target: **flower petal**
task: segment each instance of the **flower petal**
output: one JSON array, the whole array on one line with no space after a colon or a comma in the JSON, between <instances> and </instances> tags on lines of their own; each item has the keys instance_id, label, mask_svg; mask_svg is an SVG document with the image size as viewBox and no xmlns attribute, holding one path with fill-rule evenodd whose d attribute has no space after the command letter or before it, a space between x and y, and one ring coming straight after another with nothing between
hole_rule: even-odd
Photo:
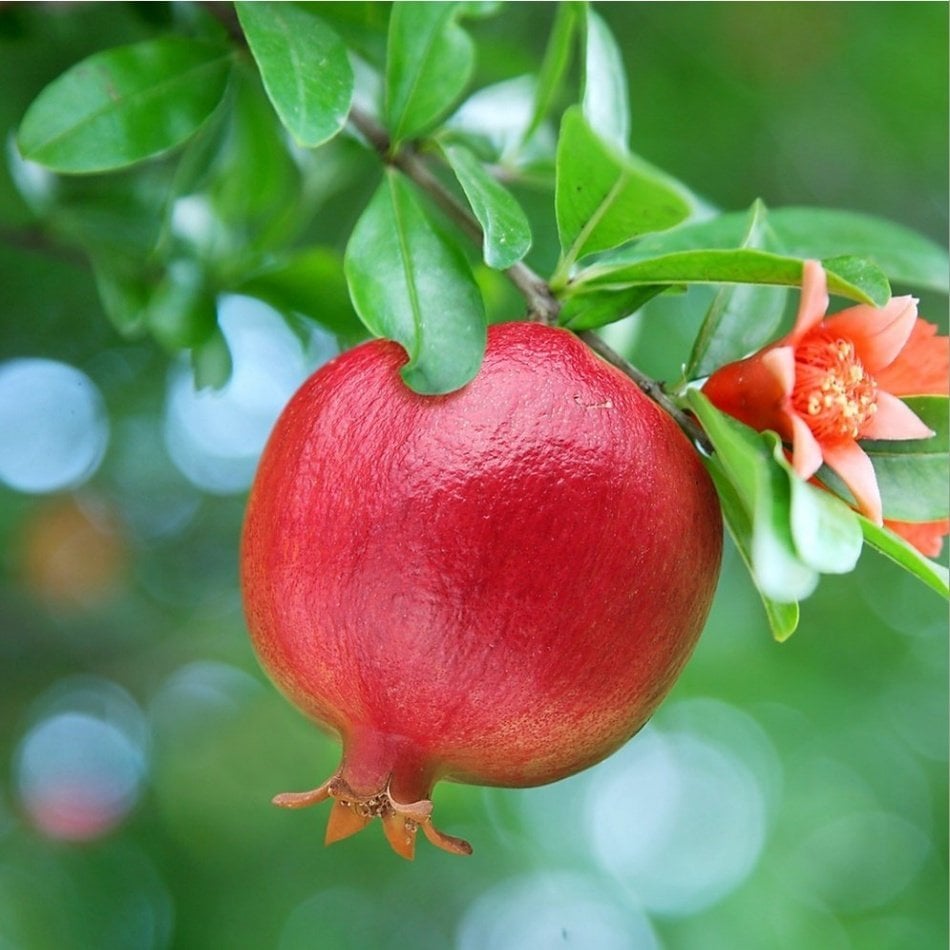
<instances>
[{"instance_id":1,"label":"flower petal","mask_svg":"<svg viewBox=\"0 0 950 950\"><path fill-rule=\"evenodd\" d=\"M883 391L877 391L877 411L861 426L860 439L895 440L925 439L935 435L908 406L895 396Z\"/></svg>"},{"instance_id":2,"label":"flower petal","mask_svg":"<svg viewBox=\"0 0 950 950\"><path fill-rule=\"evenodd\" d=\"M934 559L940 555L943 545L943 537L950 533L950 519L944 519L932 522L913 523L885 520L885 526L906 540L923 554Z\"/></svg>"},{"instance_id":3,"label":"flower petal","mask_svg":"<svg viewBox=\"0 0 950 950\"><path fill-rule=\"evenodd\" d=\"M793 448L792 459L793 468L800 477L807 480L813 476L821 466L823 461L823 451L821 445L804 420L797 413L789 412L787 416L791 433L791 440Z\"/></svg>"},{"instance_id":4,"label":"flower petal","mask_svg":"<svg viewBox=\"0 0 950 950\"><path fill-rule=\"evenodd\" d=\"M761 358L762 365L767 371L783 396L790 396L794 388L795 378L795 358L794 349L789 346L782 346L769 349L762 353Z\"/></svg>"},{"instance_id":5,"label":"flower petal","mask_svg":"<svg viewBox=\"0 0 950 950\"><path fill-rule=\"evenodd\" d=\"M875 375L881 388L895 395L950 395L950 337L937 336L937 327L919 318L914 325L910 337L897 360Z\"/></svg>"},{"instance_id":6,"label":"flower petal","mask_svg":"<svg viewBox=\"0 0 950 950\"><path fill-rule=\"evenodd\" d=\"M794 382L794 353L791 347L774 347L740 361L728 364L712 374L703 387L703 392L717 408L757 430L776 429L788 403Z\"/></svg>"},{"instance_id":7,"label":"flower petal","mask_svg":"<svg viewBox=\"0 0 950 950\"><path fill-rule=\"evenodd\" d=\"M822 265L817 260L806 260L803 264L803 271L800 303L793 329L783 341L795 345L808 332L818 324L826 313L829 303L826 275Z\"/></svg>"},{"instance_id":8,"label":"flower petal","mask_svg":"<svg viewBox=\"0 0 950 950\"><path fill-rule=\"evenodd\" d=\"M893 297L884 307L878 308L867 305L859 305L840 312L824 321L823 329L853 342L856 354L867 370L873 374L894 362L908 341L917 318L917 300L911 296Z\"/></svg>"},{"instance_id":9,"label":"flower petal","mask_svg":"<svg viewBox=\"0 0 950 950\"><path fill-rule=\"evenodd\" d=\"M833 444L823 446L824 461L839 475L851 492L860 511L879 525L883 523L881 497L873 467L869 458L854 440L846 440Z\"/></svg>"}]
</instances>

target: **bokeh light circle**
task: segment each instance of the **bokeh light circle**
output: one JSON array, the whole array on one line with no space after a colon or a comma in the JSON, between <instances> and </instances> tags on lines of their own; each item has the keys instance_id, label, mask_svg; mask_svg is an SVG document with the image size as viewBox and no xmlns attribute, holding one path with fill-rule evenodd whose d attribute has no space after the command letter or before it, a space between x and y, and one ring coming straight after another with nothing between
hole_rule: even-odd
<instances>
[{"instance_id":1,"label":"bokeh light circle","mask_svg":"<svg viewBox=\"0 0 950 950\"><path fill-rule=\"evenodd\" d=\"M122 525L108 501L100 497L67 495L53 497L38 504L23 527L18 569L24 586L49 607L63 613L92 608L106 603L119 590L126 570L129 552Z\"/></svg>"},{"instance_id":2,"label":"bokeh light circle","mask_svg":"<svg viewBox=\"0 0 950 950\"><path fill-rule=\"evenodd\" d=\"M23 358L0 363L0 481L21 492L44 493L75 487L87 480L99 466L107 447L109 430L104 404L98 389L85 373L67 364L49 359Z\"/></svg>"},{"instance_id":3,"label":"bokeh light circle","mask_svg":"<svg viewBox=\"0 0 950 950\"><path fill-rule=\"evenodd\" d=\"M456 944L457 950L548 950L555 948L586 950L652 950L661 946L647 916L627 900L614 898L596 879L565 872L540 872L516 879L503 881L477 898L467 910L460 924Z\"/></svg>"},{"instance_id":4,"label":"bokeh light circle","mask_svg":"<svg viewBox=\"0 0 950 950\"><path fill-rule=\"evenodd\" d=\"M849 812L821 824L805 837L791 856L789 863L791 873L827 906L840 913L854 913L887 904L905 889L922 869L932 849L928 838L914 825L898 815L878 810Z\"/></svg>"},{"instance_id":5,"label":"bokeh light circle","mask_svg":"<svg viewBox=\"0 0 950 950\"><path fill-rule=\"evenodd\" d=\"M197 487L214 494L233 494L249 488L261 452L279 413L312 370L338 352L332 337L315 329L306 348L278 312L257 300L239 296L223 297L219 307L219 322L231 352L233 371L230 381L220 390L195 390L192 371L185 361L175 364L168 384L165 421L165 439L169 454L180 471Z\"/></svg>"},{"instance_id":6,"label":"bokeh light circle","mask_svg":"<svg viewBox=\"0 0 950 950\"><path fill-rule=\"evenodd\" d=\"M245 704L258 696L262 687L251 675L233 666L219 661L201 660L191 662L174 672L160 687L149 706L149 713L156 735L176 738L186 733L194 737L195 733L207 730L212 731L224 721L237 715Z\"/></svg>"},{"instance_id":7,"label":"bokeh light circle","mask_svg":"<svg viewBox=\"0 0 950 950\"><path fill-rule=\"evenodd\" d=\"M61 683L38 701L36 721L20 741L15 758L16 781L21 804L34 825L46 835L62 840L83 841L99 837L118 825L137 803L145 776L147 739L143 716L132 698L113 683L85 678Z\"/></svg>"},{"instance_id":8,"label":"bokeh light circle","mask_svg":"<svg viewBox=\"0 0 950 950\"><path fill-rule=\"evenodd\" d=\"M766 805L762 790L751 770L731 751L688 732L663 733L649 727L612 759L589 789L586 812L589 831L597 860L635 895L650 911L671 916L687 916L716 904L742 883L753 869L765 842Z\"/></svg>"}]
</instances>

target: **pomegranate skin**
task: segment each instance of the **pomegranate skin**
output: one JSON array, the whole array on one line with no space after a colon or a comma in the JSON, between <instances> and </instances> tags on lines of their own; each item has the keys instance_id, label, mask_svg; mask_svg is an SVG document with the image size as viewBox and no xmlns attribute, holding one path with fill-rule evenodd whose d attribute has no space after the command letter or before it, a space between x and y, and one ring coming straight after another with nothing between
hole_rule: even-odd
<instances>
[{"instance_id":1,"label":"pomegranate skin","mask_svg":"<svg viewBox=\"0 0 950 950\"><path fill-rule=\"evenodd\" d=\"M567 331L524 322L491 326L484 364L473 382L449 396L419 396L398 375L406 354L396 343L375 340L350 350L316 372L291 399L270 437L251 492L242 542L242 584L248 625L262 665L293 703L342 739L344 750L341 772L314 792L278 796L278 804L295 806L335 797L328 841L353 833L378 814L395 849L410 858L416 827L449 851L468 848L431 828L431 788L438 779L516 787L548 783L584 769L610 754L640 729L670 689L694 647L711 605L721 558L722 524L716 493L696 452L672 420L627 379Z\"/></svg>"}]
</instances>

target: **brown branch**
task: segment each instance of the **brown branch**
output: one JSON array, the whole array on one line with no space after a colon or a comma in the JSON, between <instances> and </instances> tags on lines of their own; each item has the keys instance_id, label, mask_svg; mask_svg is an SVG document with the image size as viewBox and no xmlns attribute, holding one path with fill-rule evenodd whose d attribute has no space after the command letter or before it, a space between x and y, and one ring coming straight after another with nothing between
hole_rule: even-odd
<instances>
[{"instance_id":1,"label":"brown branch","mask_svg":"<svg viewBox=\"0 0 950 950\"><path fill-rule=\"evenodd\" d=\"M60 261L85 268L89 266L89 261L83 253L69 245L57 242L50 234L37 226L27 226L18 228L10 228L0 227L0 243L25 251L41 253L47 256L58 258Z\"/></svg>"},{"instance_id":2,"label":"brown branch","mask_svg":"<svg viewBox=\"0 0 950 950\"><path fill-rule=\"evenodd\" d=\"M373 117L354 105L349 113L349 123L384 161L401 171L433 200L454 224L475 243L481 244L484 238L483 230L475 217L432 171L424 157L410 146L394 151L388 133ZM605 341L591 331L583 331L577 334L599 356L625 374L651 399L673 418L690 439L704 451L711 452L711 446L704 432L691 416L681 410L664 391L660 383L647 376L610 347ZM555 326L562 305L552 292L548 283L524 262L518 262L504 272L525 298L528 308L528 319ZM246 48L246 41L233 7L230 3L205 2L203 7L224 25L233 40Z\"/></svg>"},{"instance_id":3,"label":"brown branch","mask_svg":"<svg viewBox=\"0 0 950 950\"><path fill-rule=\"evenodd\" d=\"M453 223L475 243L481 244L484 237L481 226L471 213L431 170L424 158L412 148L404 148L392 154L389 136L372 118L355 106L351 110L349 118L351 124L382 157L427 193ZM523 262L517 262L505 272L526 299L529 310L528 318L550 325L556 325L561 303L552 294L546 282Z\"/></svg>"},{"instance_id":4,"label":"brown branch","mask_svg":"<svg viewBox=\"0 0 950 950\"><path fill-rule=\"evenodd\" d=\"M589 330L576 333L589 347L606 361L632 379L643 392L673 418L690 439L708 455L714 450L705 433L692 416L682 411L670 398L663 389L659 382L644 374L632 364L611 348L601 337Z\"/></svg>"},{"instance_id":5,"label":"brown branch","mask_svg":"<svg viewBox=\"0 0 950 950\"><path fill-rule=\"evenodd\" d=\"M471 213L434 174L423 157L413 149L408 148L392 153L388 134L370 117L355 106L350 113L350 122L383 159L401 171L432 198L461 231L479 245L484 238L481 226ZM681 410L664 391L659 383L643 373L609 346L604 340L591 331L581 331L577 335L599 356L625 374L651 399L673 418L690 439L704 451L711 452L711 446L704 432L691 416ZM527 300L530 318L549 325L556 325L561 305L551 291L548 283L522 261L504 271Z\"/></svg>"}]
</instances>

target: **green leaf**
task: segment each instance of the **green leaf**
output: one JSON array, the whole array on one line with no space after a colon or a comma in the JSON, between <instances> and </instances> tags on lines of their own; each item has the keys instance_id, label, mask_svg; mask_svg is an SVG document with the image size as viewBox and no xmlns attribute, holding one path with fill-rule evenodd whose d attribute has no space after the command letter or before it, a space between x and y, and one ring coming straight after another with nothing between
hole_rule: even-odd
<instances>
[{"instance_id":1,"label":"green leaf","mask_svg":"<svg viewBox=\"0 0 950 950\"><path fill-rule=\"evenodd\" d=\"M204 252L221 263L229 274L236 268L242 275L249 259L255 261L262 250L285 244L295 233L298 223L307 212L307 199L300 165L289 152L287 138L253 68L235 70L232 105L207 188L213 212L212 220L219 225Z\"/></svg>"},{"instance_id":2,"label":"green leaf","mask_svg":"<svg viewBox=\"0 0 950 950\"><path fill-rule=\"evenodd\" d=\"M577 332L606 325L631 315L651 299L661 293L671 291L670 287L662 285L638 285L618 290L597 291L587 294L577 294L566 299L559 314L559 324Z\"/></svg>"},{"instance_id":3,"label":"green leaf","mask_svg":"<svg viewBox=\"0 0 950 950\"><path fill-rule=\"evenodd\" d=\"M945 598L950 600L950 572L943 566L927 558L906 541L885 527L879 526L860 514L858 518L867 543Z\"/></svg>"},{"instance_id":4,"label":"green leaf","mask_svg":"<svg viewBox=\"0 0 950 950\"><path fill-rule=\"evenodd\" d=\"M522 141L527 141L535 133L549 113L559 93L571 63L574 35L579 22L581 6L569 0L557 4L555 17L538 75L532 114L523 134Z\"/></svg>"},{"instance_id":5,"label":"green leaf","mask_svg":"<svg viewBox=\"0 0 950 950\"><path fill-rule=\"evenodd\" d=\"M216 107L227 85L231 61L231 52L218 46L178 37L166 37L101 52L85 59L48 85L28 108L17 134L17 145L23 157L61 173L88 173L122 168L170 150L190 138Z\"/></svg>"},{"instance_id":6,"label":"green leaf","mask_svg":"<svg viewBox=\"0 0 950 950\"><path fill-rule=\"evenodd\" d=\"M199 390L207 388L220 389L229 381L233 368L230 350L222 331L216 326L208 339L191 349L191 359L195 388Z\"/></svg>"},{"instance_id":7,"label":"green leaf","mask_svg":"<svg viewBox=\"0 0 950 950\"><path fill-rule=\"evenodd\" d=\"M800 611L798 601L782 602L776 601L763 592L753 569L752 552L752 522L733 485L725 475L717 459L714 457L706 460L706 465L717 488L726 525L740 555L751 575L762 602L774 639L782 643L791 636L798 626Z\"/></svg>"},{"instance_id":8,"label":"green leaf","mask_svg":"<svg viewBox=\"0 0 950 950\"><path fill-rule=\"evenodd\" d=\"M195 262L182 260L173 263L151 297L145 316L147 326L157 340L170 351L199 346L210 339L217 327L216 301L214 293L207 287L203 273Z\"/></svg>"},{"instance_id":9,"label":"green leaf","mask_svg":"<svg viewBox=\"0 0 950 950\"><path fill-rule=\"evenodd\" d=\"M586 269L578 278L576 285L601 288L630 286L636 284L676 284L709 283L754 284L799 287L802 279L802 260L748 248L714 249L673 252L663 256L619 265L600 262ZM889 287L882 273L870 265L866 268L842 267L840 258L825 263L829 291L864 303L883 305L890 297ZM858 274L860 282L852 282Z\"/></svg>"},{"instance_id":10,"label":"green leaf","mask_svg":"<svg viewBox=\"0 0 950 950\"><path fill-rule=\"evenodd\" d=\"M51 229L71 242L78 244L97 257L118 256L132 263L141 263L149 259L161 241L163 216L168 198L167 170L153 165L123 173L63 177L57 179L55 201L45 213Z\"/></svg>"},{"instance_id":11,"label":"green leaf","mask_svg":"<svg viewBox=\"0 0 950 950\"><path fill-rule=\"evenodd\" d=\"M859 444L871 460L881 496L884 518L895 521L926 522L947 518L950 505L947 487L950 482L950 452L948 429L948 399L944 396L906 397L905 402L935 433L934 437L918 440L862 440ZM820 481L850 504L855 505L853 495L840 477L825 464L816 474Z\"/></svg>"},{"instance_id":12,"label":"green leaf","mask_svg":"<svg viewBox=\"0 0 950 950\"><path fill-rule=\"evenodd\" d=\"M736 490L743 504L751 514L756 487L756 477L753 470L763 453L758 435L748 428L740 425L713 407L707 398L698 389L689 389L685 395L687 405L693 411L716 450L716 458L724 473Z\"/></svg>"},{"instance_id":13,"label":"green leaf","mask_svg":"<svg viewBox=\"0 0 950 950\"><path fill-rule=\"evenodd\" d=\"M502 9L504 5L504 0L463 0L459 5L460 15L474 19L486 19L496 16Z\"/></svg>"},{"instance_id":14,"label":"green leaf","mask_svg":"<svg viewBox=\"0 0 950 950\"><path fill-rule=\"evenodd\" d=\"M780 325L784 311L787 291L767 286L747 285L726 285L718 291L705 317L684 370L684 378L688 380L707 376L716 368L743 357L754 351L773 337ZM756 202L750 210L741 248L761 249L766 244L767 212L762 202Z\"/></svg>"},{"instance_id":15,"label":"green leaf","mask_svg":"<svg viewBox=\"0 0 950 950\"><path fill-rule=\"evenodd\" d=\"M127 338L135 337L144 329L148 301L151 288L141 266L114 254L101 254L93 256L92 265L98 291L105 313L118 332Z\"/></svg>"},{"instance_id":16,"label":"green leaf","mask_svg":"<svg viewBox=\"0 0 950 950\"><path fill-rule=\"evenodd\" d=\"M531 245L530 225L523 211L511 194L488 173L472 152L460 146L449 146L444 149L444 153L464 192L471 208L483 231L483 258L490 267L501 270L506 269L525 256Z\"/></svg>"},{"instance_id":17,"label":"green leaf","mask_svg":"<svg viewBox=\"0 0 950 950\"><path fill-rule=\"evenodd\" d=\"M525 145L526 131L535 99L536 83L533 76L525 75L481 88L471 95L447 121L438 134L440 139L450 142L459 141L473 149L479 157L496 162L511 176L519 173L519 163L536 151L540 136L535 136L529 145ZM553 146L549 150L553 157Z\"/></svg>"},{"instance_id":18,"label":"green leaf","mask_svg":"<svg viewBox=\"0 0 950 950\"><path fill-rule=\"evenodd\" d=\"M683 196L657 172L635 157L621 154L603 140L591 129L579 107L573 107L566 112L562 122L557 151L556 214L562 253L558 274L563 281L576 260L586 255L609 249L648 232L669 228L683 220L690 212L690 206Z\"/></svg>"},{"instance_id":19,"label":"green leaf","mask_svg":"<svg viewBox=\"0 0 950 950\"><path fill-rule=\"evenodd\" d=\"M780 601L790 599L782 593L787 585L799 592L795 599L807 596L817 580L816 573L847 573L854 569L861 552L862 537L855 513L839 499L801 479L787 460L781 439L773 432L757 433L716 409L699 390L689 390L686 400L699 419L716 451L715 457L751 518L752 530L751 555L758 582L766 594Z\"/></svg>"},{"instance_id":20,"label":"green leaf","mask_svg":"<svg viewBox=\"0 0 950 950\"><path fill-rule=\"evenodd\" d=\"M831 293L850 295L845 288L858 288L874 305L881 306L887 303L891 296L891 289L885 273L873 262L866 259L839 255L839 256L823 259L822 264L828 275L828 288ZM837 279L834 283L831 278L832 273Z\"/></svg>"},{"instance_id":21,"label":"green leaf","mask_svg":"<svg viewBox=\"0 0 950 950\"><path fill-rule=\"evenodd\" d=\"M348 114L353 93L354 79L346 48L333 29L308 9L301 8L292 3L264 2L237 2L236 9L251 51L260 70L265 89L281 120L298 144L304 147L315 147L330 139L342 129Z\"/></svg>"},{"instance_id":22,"label":"green leaf","mask_svg":"<svg viewBox=\"0 0 950 950\"><path fill-rule=\"evenodd\" d=\"M235 287L236 292L257 297L285 314L299 314L318 323L347 343L354 343L365 337L365 329L354 311L343 274L343 262L337 252L327 247L315 246L297 251L271 264Z\"/></svg>"},{"instance_id":23,"label":"green leaf","mask_svg":"<svg viewBox=\"0 0 950 950\"><path fill-rule=\"evenodd\" d=\"M592 130L622 152L626 152L629 146L630 130L630 111L627 79L621 54L616 42L604 20L589 7L587 11L584 90L582 101L583 114Z\"/></svg>"},{"instance_id":24,"label":"green leaf","mask_svg":"<svg viewBox=\"0 0 950 950\"><path fill-rule=\"evenodd\" d=\"M948 398L944 396L906 397L905 402L935 434L932 438L918 440L862 441L860 445L871 459L881 493L885 516L893 520L914 522L931 521L947 517L950 512L948 489L950 482L950 415L948 411Z\"/></svg>"},{"instance_id":25,"label":"green leaf","mask_svg":"<svg viewBox=\"0 0 950 950\"><path fill-rule=\"evenodd\" d=\"M296 4L331 24L334 30L343 40L348 48L354 51L368 63L381 70L384 64L388 29L389 5L371 0L313 0L313 2L300 2Z\"/></svg>"},{"instance_id":26,"label":"green leaf","mask_svg":"<svg viewBox=\"0 0 950 950\"><path fill-rule=\"evenodd\" d=\"M800 600L811 594L818 582L818 572L802 560L796 548L791 526L792 490L788 471L776 461L771 436L758 434L720 412L697 390L690 390L686 395L687 402L701 423L715 450L715 458L724 476L732 486L750 521L749 555L756 584L767 598L783 603Z\"/></svg>"},{"instance_id":27,"label":"green leaf","mask_svg":"<svg viewBox=\"0 0 950 950\"><path fill-rule=\"evenodd\" d=\"M790 487L790 525L793 544L798 558L809 567L821 573L847 574L854 569L860 556L863 540L856 513L837 497L801 479L788 462L780 438L774 433L765 433L765 440L771 443L773 460L785 471Z\"/></svg>"},{"instance_id":28,"label":"green leaf","mask_svg":"<svg viewBox=\"0 0 950 950\"><path fill-rule=\"evenodd\" d=\"M461 95L471 76L474 66L474 46L470 37L455 21L460 9L453 3L396 2L392 8L388 43L385 91L385 114L387 127L394 145L420 135L446 114Z\"/></svg>"},{"instance_id":29,"label":"green leaf","mask_svg":"<svg viewBox=\"0 0 950 950\"><path fill-rule=\"evenodd\" d=\"M919 289L927 289L945 293L950 289L950 262L945 248L907 228L880 218L852 212L803 207L787 207L769 210L767 249L805 259L825 259L843 255L871 260L893 282ZM746 226L746 212L730 212L705 221L689 223L662 234L652 235L633 245L611 255L617 263L657 256L679 250L737 247L741 242Z\"/></svg>"},{"instance_id":30,"label":"green leaf","mask_svg":"<svg viewBox=\"0 0 950 950\"><path fill-rule=\"evenodd\" d=\"M765 594L780 602L798 601L809 596L819 583L818 570L804 561L796 545L792 529L792 487L787 472L761 458L753 467L756 483L752 521L752 557L757 583Z\"/></svg>"},{"instance_id":31,"label":"green leaf","mask_svg":"<svg viewBox=\"0 0 950 950\"><path fill-rule=\"evenodd\" d=\"M227 147L237 100L240 96L240 90L245 85L244 76L245 71L251 71L251 66L245 70L239 62L232 71L231 80L220 105L184 146L176 158L172 178L168 187L167 204L171 207L177 198L203 190L213 179L220 161L220 152ZM141 175L141 169L135 169L136 176Z\"/></svg>"},{"instance_id":32,"label":"green leaf","mask_svg":"<svg viewBox=\"0 0 950 950\"><path fill-rule=\"evenodd\" d=\"M862 536L856 513L832 494L814 487L789 471L788 475L791 488L791 527L794 546L798 557L808 566L821 573L844 574L853 570L859 558L862 545Z\"/></svg>"},{"instance_id":33,"label":"green leaf","mask_svg":"<svg viewBox=\"0 0 950 950\"><path fill-rule=\"evenodd\" d=\"M946 293L950 288L950 261L945 248L901 225L873 216L844 211L790 207L773 212L772 223L776 236L786 251L797 256L823 258L835 255L844 255L872 260L893 281L919 289L928 289Z\"/></svg>"},{"instance_id":34,"label":"green leaf","mask_svg":"<svg viewBox=\"0 0 950 950\"><path fill-rule=\"evenodd\" d=\"M775 336L781 324L788 292L785 288L750 284L722 286L714 298L684 371L684 378L690 380L706 377L719 367L742 358L755 351Z\"/></svg>"},{"instance_id":35,"label":"green leaf","mask_svg":"<svg viewBox=\"0 0 950 950\"><path fill-rule=\"evenodd\" d=\"M345 253L345 271L354 305L363 322L373 334L397 340L406 350L410 360L401 372L406 383L417 392L428 394L449 393L472 380L482 361L486 337L484 303L463 254L433 228L409 185L398 172L390 170L354 229Z\"/></svg>"},{"instance_id":36,"label":"green leaf","mask_svg":"<svg viewBox=\"0 0 950 950\"><path fill-rule=\"evenodd\" d=\"M919 395L903 397L902 401L935 433L932 437L919 440L863 440L860 445L871 455L881 452L892 454L903 454L910 457L916 457L923 451L927 454L947 454L950 449L950 412L948 408L949 398L944 395Z\"/></svg>"}]
</instances>

